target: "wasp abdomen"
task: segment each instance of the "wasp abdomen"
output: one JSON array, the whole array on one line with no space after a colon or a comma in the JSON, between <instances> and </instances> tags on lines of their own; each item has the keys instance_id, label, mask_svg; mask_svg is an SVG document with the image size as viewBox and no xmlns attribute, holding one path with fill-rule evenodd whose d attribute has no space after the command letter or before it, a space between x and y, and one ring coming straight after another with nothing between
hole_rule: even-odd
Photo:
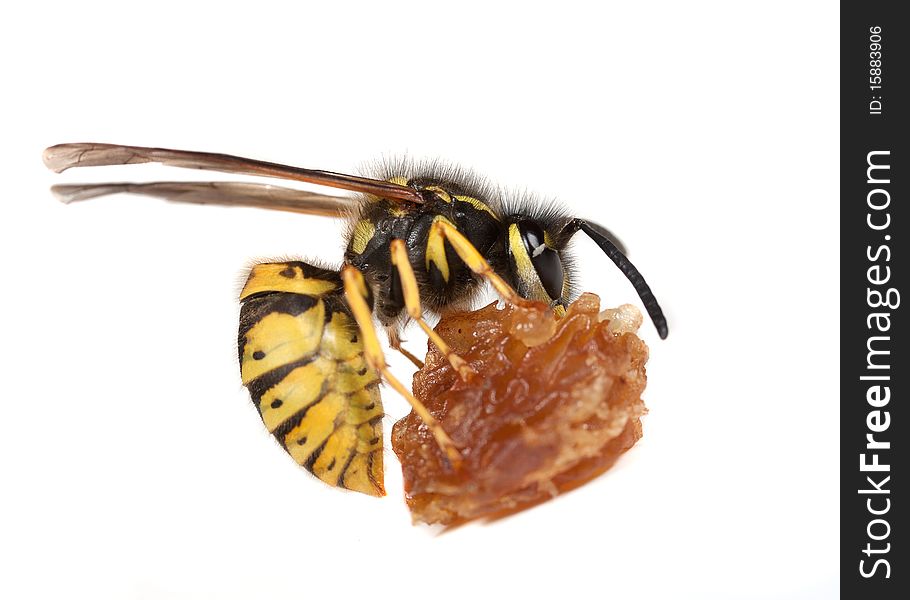
<instances>
[{"instance_id":1,"label":"wasp abdomen","mask_svg":"<svg viewBox=\"0 0 910 600\"><path fill-rule=\"evenodd\" d=\"M254 267L241 294L241 308L238 341L242 380L268 429L296 461L327 483L376 496L384 495L382 463L382 407L378 390L379 376L367 364L356 324L345 303L339 274L300 262L262 263Z\"/></svg>"}]
</instances>

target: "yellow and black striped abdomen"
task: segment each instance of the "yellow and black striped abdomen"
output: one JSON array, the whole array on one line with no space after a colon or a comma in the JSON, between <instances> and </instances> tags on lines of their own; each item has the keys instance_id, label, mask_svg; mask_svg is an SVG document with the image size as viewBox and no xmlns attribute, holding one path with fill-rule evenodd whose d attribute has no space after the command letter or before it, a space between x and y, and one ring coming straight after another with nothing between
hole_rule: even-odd
<instances>
[{"instance_id":1,"label":"yellow and black striped abdomen","mask_svg":"<svg viewBox=\"0 0 910 600\"><path fill-rule=\"evenodd\" d=\"M242 380L268 429L296 461L327 483L376 496L384 495L383 480L381 419L383 414L378 387L379 375L367 365L359 332L343 298L343 287L338 273L299 262L259 264L253 268L241 294L240 326L238 340Z\"/></svg>"}]
</instances>

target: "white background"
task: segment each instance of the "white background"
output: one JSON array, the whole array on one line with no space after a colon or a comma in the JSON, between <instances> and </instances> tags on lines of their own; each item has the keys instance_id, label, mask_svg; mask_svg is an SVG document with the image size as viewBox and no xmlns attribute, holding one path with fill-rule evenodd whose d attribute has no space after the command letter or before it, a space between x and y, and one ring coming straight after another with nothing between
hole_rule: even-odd
<instances>
[{"instance_id":1,"label":"white background","mask_svg":"<svg viewBox=\"0 0 910 600\"><path fill-rule=\"evenodd\" d=\"M266 3L214 4L35 3L5 10L0 27L3 192L0 207L4 416L0 421L0 597L9 598L539 597L544 598L829 598L837 596L838 5L824 2L696 2L518 5L458 4L277 8ZM252 210L183 206L126 195L63 207L47 191L52 182L200 178L202 174L145 166L49 173L39 161L44 146L65 141L97 141L215 151L344 172L385 154L439 157L474 167L502 184L532 189L608 226L621 236L667 312L671 336L662 343L648 322L641 332L651 348L644 438L610 473L557 500L493 524L474 523L446 533L410 523L395 455L386 454L387 499L330 490L296 466L266 433L240 383L236 360L237 279L250 259L291 255L341 261L340 228L331 220ZM634 292L590 241L578 240L582 285L612 305L635 300ZM386 433L408 408L386 390ZM425 342L410 330L410 346L419 350ZM410 367L392 359L405 380Z\"/></svg>"}]
</instances>

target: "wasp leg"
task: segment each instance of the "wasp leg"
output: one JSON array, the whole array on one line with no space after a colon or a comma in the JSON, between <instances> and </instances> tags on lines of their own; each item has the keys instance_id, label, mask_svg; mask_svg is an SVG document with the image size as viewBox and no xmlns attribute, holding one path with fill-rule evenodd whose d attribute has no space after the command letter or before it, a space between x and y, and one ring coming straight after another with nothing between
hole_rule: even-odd
<instances>
[{"instance_id":1,"label":"wasp leg","mask_svg":"<svg viewBox=\"0 0 910 600\"><path fill-rule=\"evenodd\" d=\"M364 351L367 362L372 368L381 373L385 380L410 403L415 412L427 426L452 465L456 467L461 463L461 456L457 447L439 423L419 400L392 374L388 368L372 322L372 314L366 302L368 291L362 272L351 266L345 266L341 273L344 285L345 297L354 316L363 339Z\"/></svg>"},{"instance_id":2,"label":"wasp leg","mask_svg":"<svg viewBox=\"0 0 910 600\"><path fill-rule=\"evenodd\" d=\"M488 280L502 297L511 304L522 306L529 305L528 301L520 296L510 285L497 274L470 241L463 235L450 223L441 219L432 224L451 245L461 260L476 274Z\"/></svg>"},{"instance_id":3,"label":"wasp leg","mask_svg":"<svg viewBox=\"0 0 910 600\"><path fill-rule=\"evenodd\" d=\"M401 340L396 331L398 330L390 329L388 333L390 347L400 353L419 369L424 368L424 362L406 349L401 344Z\"/></svg>"},{"instance_id":4,"label":"wasp leg","mask_svg":"<svg viewBox=\"0 0 910 600\"><path fill-rule=\"evenodd\" d=\"M446 357L452 366L459 374L463 381L467 381L477 373L466 363L466 361L454 352L446 343L426 322L423 318L423 311L421 306L418 285L412 267L408 258L404 240L396 239L391 242L390 249L392 265L396 267L400 276L405 303L408 314L425 331L429 338Z\"/></svg>"}]
</instances>

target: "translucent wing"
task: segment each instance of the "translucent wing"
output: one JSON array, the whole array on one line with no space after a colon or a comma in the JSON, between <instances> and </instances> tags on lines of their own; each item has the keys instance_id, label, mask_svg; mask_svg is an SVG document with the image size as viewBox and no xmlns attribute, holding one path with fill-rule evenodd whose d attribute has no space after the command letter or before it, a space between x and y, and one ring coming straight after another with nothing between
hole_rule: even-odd
<instances>
[{"instance_id":1,"label":"translucent wing","mask_svg":"<svg viewBox=\"0 0 910 600\"><path fill-rule=\"evenodd\" d=\"M127 193L159 197L172 201L179 202L274 209L324 216L337 217L345 216L356 210L360 202L354 198L339 197L259 183L221 182L156 182L146 183L65 184L52 186L52 191L58 199L65 203L75 202L112 194Z\"/></svg>"},{"instance_id":2,"label":"translucent wing","mask_svg":"<svg viewBox=\"0 0 910 600\"><path fill-rule=\"evenodd\" d=\"M409 187L390 182L325 171L307 169L223 154L95 143L71 143L53 146L45 150L43 158L47 167L59 173L73 167L121 165L145 163L157 163L177 167L210 170L238 174L272 177L299 181L374 195L383 198L420 203L424 201L418 191Z\"/></svg>"}]
</instances>

